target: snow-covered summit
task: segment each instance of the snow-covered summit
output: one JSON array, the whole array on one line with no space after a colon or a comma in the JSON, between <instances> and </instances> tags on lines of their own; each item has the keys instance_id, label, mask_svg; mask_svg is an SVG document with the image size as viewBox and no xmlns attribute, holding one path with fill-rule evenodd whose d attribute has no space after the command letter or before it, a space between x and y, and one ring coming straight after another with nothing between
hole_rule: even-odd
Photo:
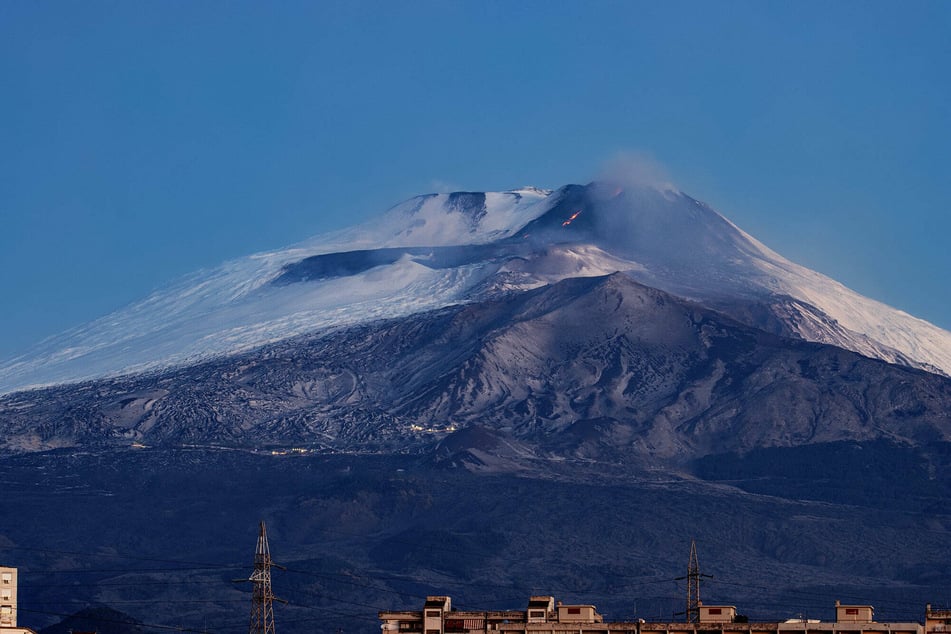
<instances>
[{"instance_id":1,"label":"snow-covered summit","mask_svg":"<svg viewBox=\"0 0 951 634\"><path fill-rule=\"evenodd\" d=\"M385 318L391 318L549 284L565 278L626 272L640 282L729 311L755 301L772 307L773 317L785 323L785 333L853 349L863 354L951 374L951 333L856 293L825 276L792 263L755 240L710 207L670 187L626 187L594 182L588 186L569 185L554 191L529 188L497 193L463 192L418 196L395 206L368 223L306 240L287 248L256 254L190 275L113 314L44 341L27 353L0 364L0 392L110 375L157 369L250 349L293 336Z\"/></svg>"},{"instance_id":2,"label":"snow-covered summit","mask_svg":"<svg viewBox=\"0 0 951 634\"><path fill-rule=\"evenodd\" d=\"M524 188L505 192L461 192L420 195L398 204L370 221L336 233L312 238L296 246L311 251L330 251L405 246L444 246L483 243L509 236L544 211L542 207L553 192L535 188Z\"/></svg>"},{"instance_id":3,"label":"snow-covered summit","mask_svg":"<svg viewBox=\"0 0 951 634\"><path fill-rule=\"evenodd\" d=\"M508 192L433 194L416 197L397 205L367 223L307 239L289 247L228 261L213 269L199 270L155 291L142 300L82 326L44 340L24 354L0 362L0 392L186 364L217 355L239 352L303 333L375 319L396 317L461 301L467 288L480 281L482 273L472 267L435 271L406 258L354 275L302 286L283 287L270 284L289 265L316 255L411 245L438 246L484 243L509 236L541 212L551 192L530 187Z\"/></svg>"}]
</instances>

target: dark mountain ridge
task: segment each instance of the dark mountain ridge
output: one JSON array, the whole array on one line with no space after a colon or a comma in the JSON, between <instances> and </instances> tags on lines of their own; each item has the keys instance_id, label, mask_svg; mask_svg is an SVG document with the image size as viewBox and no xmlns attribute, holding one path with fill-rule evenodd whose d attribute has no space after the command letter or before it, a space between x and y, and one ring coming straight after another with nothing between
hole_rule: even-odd
<instances>
[{"instance_id":1,"label":"dark mountain ridge","mask_svg":"<svg viewBox=\"0 0 951 634\"><path fill-rule=\"evenodd\" d=\"M249 588L231 582L250 574L258 520L266 519L273 558L289 570L273 570L274 593L291 604L274 606L281 632L310 632L316 619L329 628L364 633L379 632L376 610L418 609L427 594L452 594L454 603L478 609L517 609L533 594L552 594L566 602L593 603L610 619L679 620L684 600L683 576L691 539L697 539L704 573L703 596L708 603L735 605L754 620L773 621L805 615L828 619L836 598L876 605L876 616L885 622L920 620L925 603L945 596L951 577L942 563L949 547L946 480L906 480L894 457L918 459L887 441L776 448L764 454L714 458L697 470L710 480L640 464L615 464L581 459L520 462L518 442L509 450L521 472L484 468L501 464L489 455L480 470L433 455L356 454L290 455L193 448L88 451L62 450L7 456L0 463L5 503L0 508L0 553L21 568L21 624L38 628L88 604L116 606L146 624L213 632L244 631L251 602ZM485 448L483 441L469 437L465 445Z\"/></svg>"}]
</instances>

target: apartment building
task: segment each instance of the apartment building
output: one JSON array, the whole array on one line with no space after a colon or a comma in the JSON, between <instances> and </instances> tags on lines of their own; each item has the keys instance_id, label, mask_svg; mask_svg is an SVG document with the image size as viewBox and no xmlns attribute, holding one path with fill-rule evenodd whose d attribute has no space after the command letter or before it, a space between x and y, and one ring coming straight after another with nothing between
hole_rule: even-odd
<instances>
[{"instance_id":1,"label":"apartment building","mask_svg":"<svg viewBox=\"0 0 951 634\"><path fill-rule=\"evenodd\" d=\"M18 600L17 595L18 581L17 568L0 566L0 634L35 634L32 629L17 626L17 612Z\"/></svg>"},{"instance_id":2,"label":"apartment building","mask_svg":"<svg viewBox=\"0 0 951 634\"><path fill-rule=\"evenodd\" d=\"M926 606L925 625L925 634L942 634L951 633L951 609L933 609L930 603Z\"/></svg>"},{"instance_id":3,"label":"apartment building","mask_svg":"<svg viewBox=\"0 0 951 634\"><path fill-rule=\"evenodd\" d=\"M0 567L0 628L16 628L17 620L16 614L17 606L17 568L7 567Z\"/></svg>"},{"instance_id":4,"label":"apartment building","mask_svg":"<svg viewBox=\"0 0 951 634\"><path fill-rule=\"evenodd\" d=\"M951 634L951 612L935 611L931 630L919 623L881 623L874 621L874 609L867 605L843 605L836 601L836 621L828 622L801 619L783 622L751 622L738 614L735 606L700 604L697 622L606 622L593 605L565 605L550 596L532 596L524 610L496 611L453 610L449 596L429 596L421 611L379 611L382 634L675 634Z\"/></svg>"}]
</instances>

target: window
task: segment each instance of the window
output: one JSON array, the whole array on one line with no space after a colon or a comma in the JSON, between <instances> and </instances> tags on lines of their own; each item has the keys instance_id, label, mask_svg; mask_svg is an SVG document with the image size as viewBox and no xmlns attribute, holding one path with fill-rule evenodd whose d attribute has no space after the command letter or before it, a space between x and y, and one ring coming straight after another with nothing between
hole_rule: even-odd
<instances>
[{"instance_id":1,"label":"window","mask_svg":"<svg viewBox=\"0 0 951 634\"><path fill-rule=\"evenodd\" d=\"M12 591L8 589L3 589L5 590L0 591L0 599L5 600L10 600L12 596Z\"/></svg>"},{"instance_id":2,"label":"window","mask_svg":"<svg viewBox=\"0 0 951 634\"><path fill-rule=\"evenodd\" d=\"M2 577L2 583L5 584L11 584L12 580L12 573L3 573L0 577L1 579Z\"/></svg>"},{"instance_id":3,"label":"window","mask_svg":"<svg viewBox=\"0 0 951 634\"><path fill-rule=\"evenodd\" d=\"M846 608L845 613L848 615L858 615L858 609L856 608Z\"/></svg>"},{"instance_id":4,"label":"window","mask_svg":"<svg viewBox=\"0 0 951 634\"><path fill-rule=\"evenodd\" d=\"M709 614L712 615L721 615L722 613L722 609L720 608L709 608Z\"/></svg>"},{"instance_id":5,"label":"window","mask_svg":"<svg viewBox=\"0 0 951 634\"><path fill-rule=\"evenodd\" d=\"M426 617L433 618L438 618L441 616L441 612L438 610L427 610L426 613Z\"/></svg>"},{"instance_id":6,"label":"window","mask_svg":"<svg viewBox=\"0 0 951 634\"><path fill-rule=\"evenodd\" d=\"M534 610L530 611L530 617L533 618L542 618L545 616L545 612L541 610Z\"/></svg>"},{"instance_id":7,"label":"window","mask_svg":"<svg viewBox=\"0 0 951 634\"><path fill-rule=\"evenodd\" d=\"M573 615L580 615L581 613L581 608L579 607L570 607L567 609L567 613Z\"/></svg>"}]
</instances>

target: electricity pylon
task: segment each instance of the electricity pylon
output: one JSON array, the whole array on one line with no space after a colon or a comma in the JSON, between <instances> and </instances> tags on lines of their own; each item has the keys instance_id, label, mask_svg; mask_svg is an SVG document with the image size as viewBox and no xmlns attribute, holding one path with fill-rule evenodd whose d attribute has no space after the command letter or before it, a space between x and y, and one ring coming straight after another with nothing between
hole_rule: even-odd
<instances>
[{"instance_id":1,"label":"electricity pylon","mask_svg":"<svg viewBox=\"0 0 951 634\"><path fill-rule=\"evenodd\" d=\"M700 577L712 578L712 576L700 573L695 540L691 541L690 559L688 565L688 572L686 577L678 577L677 580L687 579L686 607L685 614L687 623L694 623L699 621L699 615L701 602L700 597Z\"/></svg>"},{"instance_id":2,"label":"electricity pylon","mask_svg":"<svg viewBox=\"0 0 951 634\"><path fill-rule=\"evenodd\" d=\"M275 634L275 628L273 610L273 604L274 600L283 601L274 597L271 588L271 567L281 567L273 563L270 556L265 524L261 520L254 562L254 573L246 580L253 583L251 612L250 617L249 634Z\"/></svg>"}]
</instances>

